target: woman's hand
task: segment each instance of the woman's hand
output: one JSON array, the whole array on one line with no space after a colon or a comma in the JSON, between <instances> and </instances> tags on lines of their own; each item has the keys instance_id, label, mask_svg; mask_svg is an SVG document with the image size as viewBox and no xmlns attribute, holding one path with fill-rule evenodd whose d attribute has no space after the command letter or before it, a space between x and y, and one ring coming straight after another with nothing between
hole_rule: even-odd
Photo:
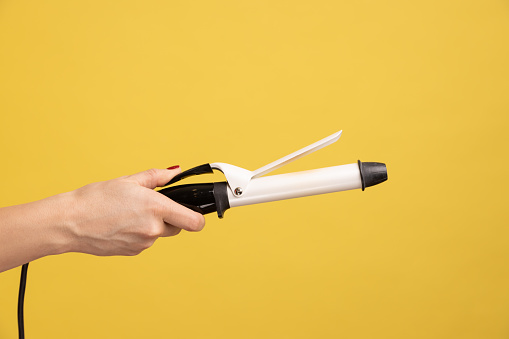
<instances>
[{"instance_id":1,"label":"woman's hand","mask_svg":"<svg viewBox=\"0 0 509 339\"><path fill-rule=\"evenodd\" d=\"M152 245L158 237L177 235L183 229L189 231L199 231L204 227L205 221L202 215L176 203L153 189L163 185L181 171L177 169L153 169L128 176L87 185L74 191L60 194L41 200L25 204L0 208L0 272L23 264L41 257L69 252L79 252L102 256L117 255L135 255Z\"/></svg>"},{"instance_id":2,"label":"woman's hand","mask_svg":"<svg viewBox=\"0 0 509 339\"><path fill-rule=\"evenodd\" d=\"M162 186L181 171L177 168L172 170L160 169L152 169L132 175L102 182L92 183L70 193L71 204L69 213L70 251L87 253L100 256L117 255L135 255L151 246L157 238L177 235L183 229L189 231L199 231L204 227L205 221L203 216L171 200L152 189Z\"/></svg>"}]
</instances>

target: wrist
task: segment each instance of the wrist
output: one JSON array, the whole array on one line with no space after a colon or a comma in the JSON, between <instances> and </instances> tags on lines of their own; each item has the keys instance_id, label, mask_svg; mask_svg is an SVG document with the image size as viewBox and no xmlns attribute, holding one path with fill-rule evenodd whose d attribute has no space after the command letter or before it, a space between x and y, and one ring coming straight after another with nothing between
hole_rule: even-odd
<instances>
[{"instance_id":1,"label":"wrist","mask_svg":"<svg viewBox=\"0 0 509 339\"><path fill-rule=\"evenodd\" d=\"M75 198L73 192L66 192L41 200L50 204L53 208L48 221L50 249L50 253L47 255L56 255L75 251L76 236L74 231L75 229L76 221L74 215L75 205Z\"/></svg>"}]
</instances>

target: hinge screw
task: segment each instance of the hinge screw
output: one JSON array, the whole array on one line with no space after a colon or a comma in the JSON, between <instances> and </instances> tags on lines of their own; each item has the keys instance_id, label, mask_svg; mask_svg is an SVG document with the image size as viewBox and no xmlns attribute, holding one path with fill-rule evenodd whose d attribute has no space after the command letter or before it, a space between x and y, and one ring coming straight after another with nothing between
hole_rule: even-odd
<instances>
[{"instance_id":1,"label":"hinge screw","mask_svg":"<svg viewBox=\"0 0 509 339\"><path fill-rule=\"evenodd\" d=\"M241 187L236 187L234 191L235 195L239 196L242 195L243 192Z\"/></svg>"}]
</instances>

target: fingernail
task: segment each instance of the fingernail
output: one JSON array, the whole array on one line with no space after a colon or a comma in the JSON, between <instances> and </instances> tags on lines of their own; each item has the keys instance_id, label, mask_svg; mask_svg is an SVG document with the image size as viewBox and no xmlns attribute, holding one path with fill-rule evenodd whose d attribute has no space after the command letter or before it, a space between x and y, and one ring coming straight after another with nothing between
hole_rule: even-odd
<instances>
[{"instance_id":1,"label":"fingernail","mask_svg":"<svg viewBox=\"0 0 509 339\"><path fill-rule=\"evenodd\" d=\"M180 167L179 165L176 165L174 166L169 167L166 169L171 170L176 169Z\"/></svg>"}]
</instances>

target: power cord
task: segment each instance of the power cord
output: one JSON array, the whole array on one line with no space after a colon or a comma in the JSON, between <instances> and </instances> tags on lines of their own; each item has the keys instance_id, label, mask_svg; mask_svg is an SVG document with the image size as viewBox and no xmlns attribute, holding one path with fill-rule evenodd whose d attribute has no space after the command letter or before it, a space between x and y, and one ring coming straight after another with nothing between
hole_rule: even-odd
<instances>
[{"instance_id":1,"label":"power cord","mask_svg":"<svg viewBox=\"0 0 509 339\"><path fill-rule=\"evenodd\" d=\"M19 339L23 339L25 338L24 331L24 314L23 310L24 300L26 285L27 272L28 268L28 263L27 263L22 266L19 291L18 302L18 323Z\"/></svg>"}]
</instances>

